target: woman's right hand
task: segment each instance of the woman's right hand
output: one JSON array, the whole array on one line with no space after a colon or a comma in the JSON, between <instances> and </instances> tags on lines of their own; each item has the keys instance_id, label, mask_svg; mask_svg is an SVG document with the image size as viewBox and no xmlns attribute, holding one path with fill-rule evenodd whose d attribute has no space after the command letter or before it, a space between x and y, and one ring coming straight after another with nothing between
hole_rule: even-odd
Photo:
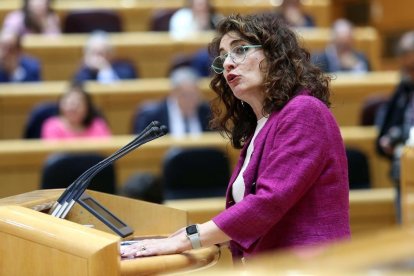
<instances>
[{"instance_id":1,"label":"woman's right hand","mask_svg":"<svg viewBox=\"0 0 414 276\"><path fill-rule=\"evenodd\" d=\"M383 151L387 154L391 156L392 156L394 152L394 148L391 143L391 138L390 140L389 136L381 136L379 140L379 144Z\"/></svg>"}]
</instances>

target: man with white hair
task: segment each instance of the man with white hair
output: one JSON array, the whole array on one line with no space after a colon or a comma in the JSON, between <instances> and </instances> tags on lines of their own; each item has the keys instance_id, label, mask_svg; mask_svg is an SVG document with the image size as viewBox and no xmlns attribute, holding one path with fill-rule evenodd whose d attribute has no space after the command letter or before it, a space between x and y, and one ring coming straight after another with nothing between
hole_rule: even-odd
<instances>
[{"instance_id":1,"label":"man with white hair","mask_svg":"<svg viewBox=\"0 0 414 276\"><path fill-rule=\"evenodd\" d=\"M127 62L114 60L113 48L110 42L108 35L102 31L97 31L92 33L84 48L84 53L83 64L75 76L75 82L82 82L88 80L95 80L102 83L110 83L118 80L127 79L133 79L137 78L137 74L133 65Z\"/></svg>"},{"instance_id":2,"label":"man with white hair","mask_svg":"<svg viewBox=\"0 0 414 276\"><path fill-rule=\"evenodd\" d=\"M325 72L341 72L339 71L348 72L361 73L370 71L369 61L363 53L356 50L354 44L354 31L351 22L345 19L339 19L334 22L332 29L332 42L327 46L323 52L312 55L312 62Z\"/></svg>"},{"instance_id":3,"label":"man with white hair","mask_svg":"<svg viewBox=\"0 0 414 276\"><path fill-rule=\"evenodd\" d=\"M169 96L165 99L159 102L151 102L139 107L134 124L134 133L140 133L150 122L155 120L167 126L170 134L176 136L180 136L188 134L192 135L196 135L209 130L209 121L211 113L209 105L202 100L201 93L198 84L199 78L197 74L192 68L184 66L176 69L171 73L170 77L172 89Z\"/></svg>"}]
</instances>

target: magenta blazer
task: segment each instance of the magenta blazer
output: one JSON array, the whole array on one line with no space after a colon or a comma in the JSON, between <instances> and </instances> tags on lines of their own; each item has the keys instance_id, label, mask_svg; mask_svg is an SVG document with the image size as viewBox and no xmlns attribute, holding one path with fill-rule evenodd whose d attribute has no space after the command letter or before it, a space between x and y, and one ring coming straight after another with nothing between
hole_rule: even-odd
<instances>
[{"instance_id":1,"label":"magenta blazer","mask_svg":"<svg viewBox=\"0 0 414 276\"><path fill-rule=\"evenodd\" d=\"M266 251L289 247L320 244L350 237L349 214L349 190L346 153L340 131L335 120L326 105L316 98L309 95L304 91L290 101L282 110L272 113L254 141L254 150L250 162L243 175L246 186L244 198L241 202L234 204L231 193L232 185L238 174L244 161L248 143L242 149L239 161L232 175L226 196L226 209L213 219L217 226L231 238L230 246L234 257L248 256Z\"/></svg>"}]
</instances>

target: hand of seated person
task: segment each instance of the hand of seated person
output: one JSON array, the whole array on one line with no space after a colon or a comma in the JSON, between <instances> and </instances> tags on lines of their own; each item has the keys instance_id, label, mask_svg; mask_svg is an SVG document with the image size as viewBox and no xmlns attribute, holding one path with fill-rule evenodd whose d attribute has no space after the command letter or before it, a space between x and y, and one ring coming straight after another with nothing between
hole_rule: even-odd
<instances>
[{"instance_id":1,"label":"hand of seated person","mask_svg":"<svg viewBox=\"0 0 414 276\"><path fill-rule=\"evenodd\" d=\"M103 70L111 67L110 62L105 58L99 55L89 55L85 57L85 65L89 68L96 71L97 71Z\"/></svg>"},{"instance_id":2,"label":"hand of seated person","mask_svg":"<svg viewBox=\"0 0 414 276\"><path fill-rule=\"evenodd\" d=\"M350 70L356 67L359 62L359 60L355 54L351 52L345 52L340 55L340 59L341 67Z\"/></svg>"}]
</instances>

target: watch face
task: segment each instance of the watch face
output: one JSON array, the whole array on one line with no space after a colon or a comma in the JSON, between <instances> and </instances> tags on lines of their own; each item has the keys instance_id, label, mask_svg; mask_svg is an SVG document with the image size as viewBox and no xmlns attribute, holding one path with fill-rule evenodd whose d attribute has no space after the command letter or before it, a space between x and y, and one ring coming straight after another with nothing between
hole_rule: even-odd
<instances>
[{"instance_id":1,"label":"watch face","mask_svg":"<svg viewBox=\"0 0 414 276\"><path fill-rule=\"evenodd\" d=\"M186 230L187 234L190 235L198 233L197 226L195 225L191 225L187 227Z\"/></svg>"}]
</instances>

